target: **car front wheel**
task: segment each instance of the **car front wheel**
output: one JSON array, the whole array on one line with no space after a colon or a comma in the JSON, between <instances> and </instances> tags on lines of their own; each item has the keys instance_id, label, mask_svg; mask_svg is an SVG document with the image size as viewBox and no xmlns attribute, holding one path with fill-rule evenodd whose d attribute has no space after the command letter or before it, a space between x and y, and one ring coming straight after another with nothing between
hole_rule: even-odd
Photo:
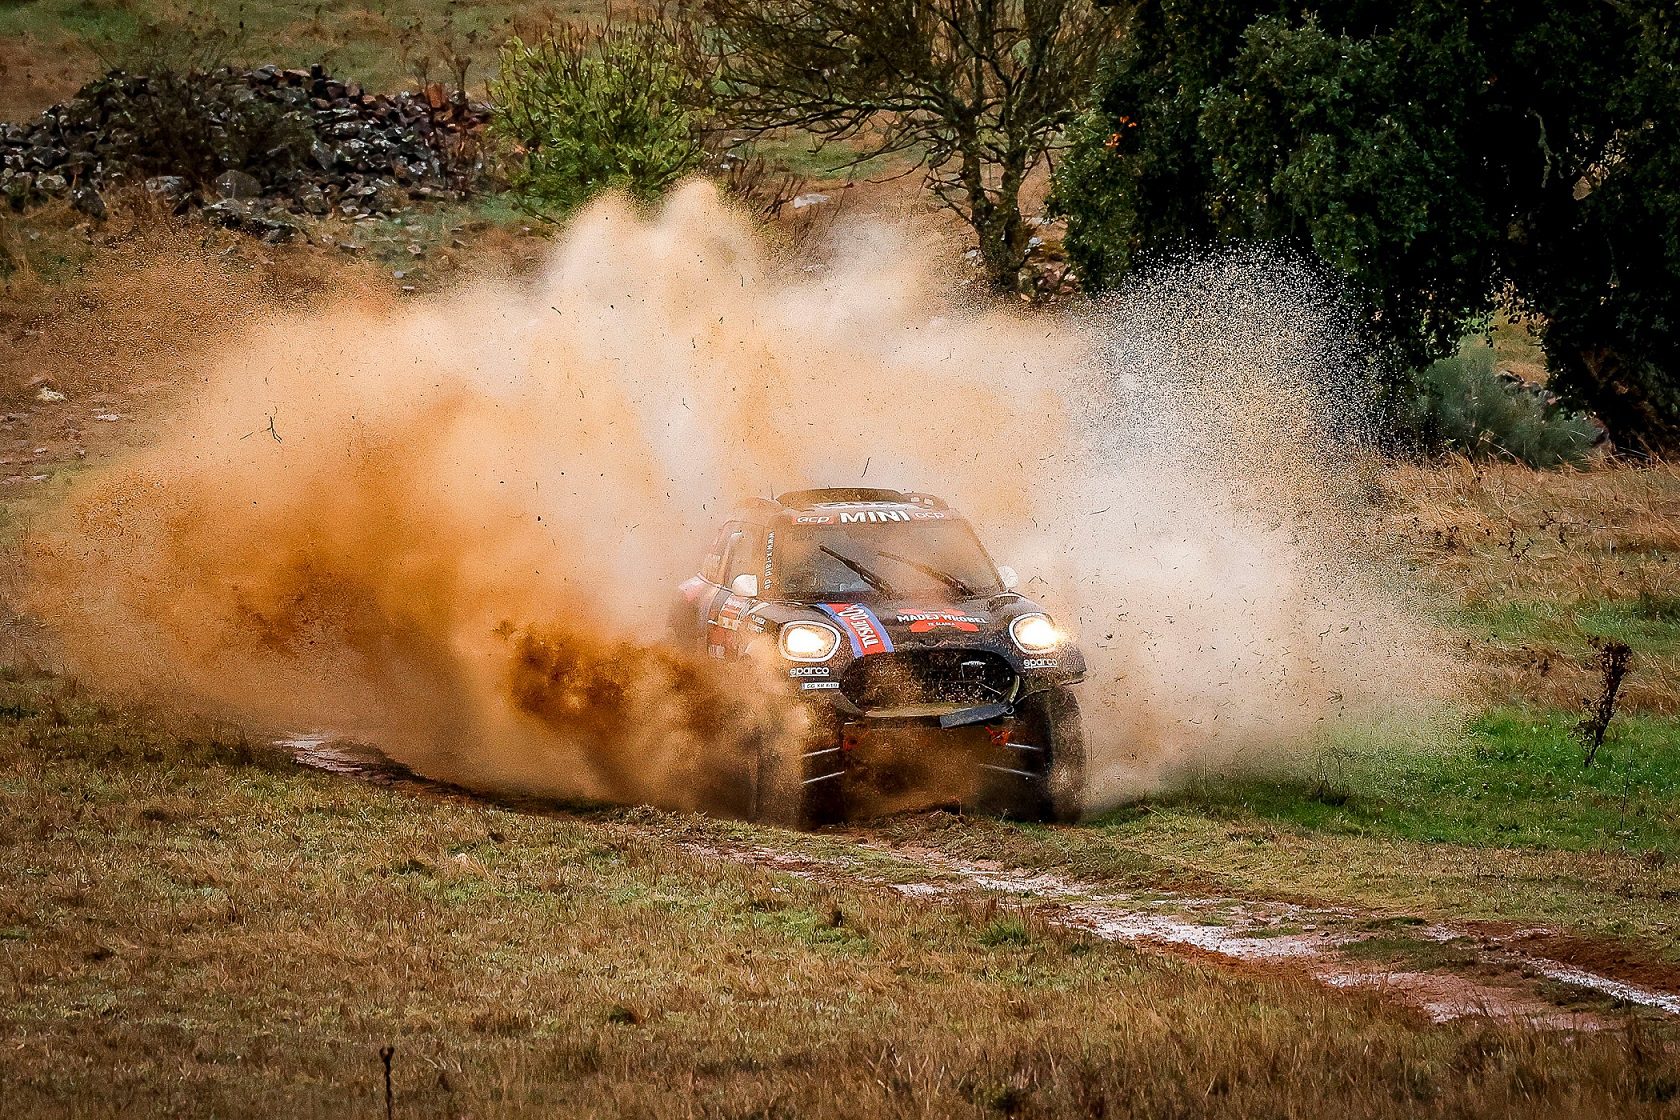
<instances>
[{"instance_id":1,"label":"car front wheel","mask_svg":"<svg viewBox=\"0 0 1680 1120\"><path fill-rule=\"evenodd\" d=\"M1040 820L1072 824L1083 817L1086 804L1086 745L1079 706L1071 692L1064 688L1052 688L1035 693L1021 701L1016 710L1020 739L1038 748L1036 757L1037 777L1031 787L1034 815Z\"/></svg>"},{"instance_id":2,"label":"car front wheel","mask_svg":"<svg viewBox=\"0 0 1680 1120\"><path fill-rule=\"evenodd\" d=\"M792 741L766 742L760 746L752 820L803 830L844 819L845 811L842 785L845 780L841 743L841 729L836 717L814 710L807 731Z\"/></svg>"}]
</instances>

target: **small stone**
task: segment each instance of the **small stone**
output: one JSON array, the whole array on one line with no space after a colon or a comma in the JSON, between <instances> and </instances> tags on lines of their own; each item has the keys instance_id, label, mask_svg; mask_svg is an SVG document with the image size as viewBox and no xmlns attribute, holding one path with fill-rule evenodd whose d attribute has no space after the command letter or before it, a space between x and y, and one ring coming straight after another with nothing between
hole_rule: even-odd
<instances>
[{"instance_id":1,"label":"small stone","mask_svg":"<svg viewBox=\"0 0 1680 1120\"><path fill-rule=\"evenodd\" d=\"M253 176L239 170L229 170L216 177L212 185L221 199L249 199L259 197L262 193L262 183Z\"/></svg>"},{"instance_id":2,"label":"small stone","mask_svg":"<svg viewBox=\"0 0 1680 1120\"><path fill-rule=\"evenodd\" d=\"M313 184L309 184L298 190L296 197L299 205L305 212L316 215L323 215L329 212L330 205L326 196L319 186Z\"/></svg>"},{"instance_id":3,"label":"small stone","mask_svg":"<svg viewBox=\"0 0 1680 1120\"><path fill-rule=\"evenodd\" d=\"M124 419L120 414L112 412L102 412L94 415L93 419L97 421L106 422L116 422Z\"/></svg>"},{"instance_id":4,"label":"small stone","mask_svg":"<svg viewBox=\"0 0 1680 1120\"><path fill-rule=\"evenodd\" d=\"M177 176L156 176L144 180L144 188L148 195L161 200L174 201L185 199L191 192L190 186L185 178Z\"/></svg>"},{"instance_id":5,"label":"small stone","mask_svg":"<svg viewBox=\"0 0 1680 1120\"><path fill-rule=\"evenodd\" d=\"M798 196L791 201L794 209L802 209L830 201L830 195L812 192Z\"/></svg>"},{"instance_id":6,"label":"small stone","mask_svg":"<svg viewBox=\"0 0 1680 1120\"><path fill-rule=\"evenodd\" d=\"M48 386L42 386L36 394L36 399L45 403L52 403L61 402L67 399L65 394ZM38 454L45 449L38 449Z\"/></svg>"},{"instance_id":7,"label":"small stone","mask_svg":"<svg viewBox=\"0 0 1680 1120\"><path fill-rule=\"evenodd\" d=\"M104 222L108 215L106 203L98 191L88 186L77 186L71 193L71 204L73 208L98 222Z\"/></svg>"},{"instance_id":8,"label":"small stone","mask_svg":"<svg viewBox=\"0 0 1680 1120\"><path fill-rule=\"evenodd\" d=\"M241 229L251 222L254 216L254 210L249 199L223 199L204 208L203 213L206 218L230 229Z\"/></svg>"}]
</instances>

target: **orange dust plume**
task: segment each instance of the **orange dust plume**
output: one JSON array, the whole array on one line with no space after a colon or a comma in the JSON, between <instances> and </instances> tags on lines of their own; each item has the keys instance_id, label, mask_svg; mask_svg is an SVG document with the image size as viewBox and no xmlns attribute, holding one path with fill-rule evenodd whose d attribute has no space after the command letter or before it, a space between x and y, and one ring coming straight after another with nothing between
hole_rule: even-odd
<instances>
[{"instance_id":1,"label":"orange dust plume","mask_svg":"<svg viewBox=\"0 0 1680 1120\"><path fill-rule=\"evenodd\" d=\"M866 224L841 234L820 265L779 261L706 184L688 184L651 216L609 197L577 216L536 279L479 283L396 307L355 302L256 323L212 362L202 388L150 448L86 475L30 541L31 597L74 669L112 687L160 694L280 729L324 729L373 742L422 773L480 788L735 811L743 759L801 727L799 710L756 680L664 644L671 602L735 500L799 487L864 483L938 492L970 515L1000 561L1019 567L1032 593L1078 630L1093 665L1084 693L1100 804L1112 802L1199 762L1275 752L1338 721L1365 719L1414 695L1436 674L1427 632L1358 558L1357 506L1344 482L1354 446L1334 368L1340 344L1334 314L1288 266L1259 257L1193 262L1086 311L1057 317L951 304L913 237Z\"/></svg>"}]
</instances>

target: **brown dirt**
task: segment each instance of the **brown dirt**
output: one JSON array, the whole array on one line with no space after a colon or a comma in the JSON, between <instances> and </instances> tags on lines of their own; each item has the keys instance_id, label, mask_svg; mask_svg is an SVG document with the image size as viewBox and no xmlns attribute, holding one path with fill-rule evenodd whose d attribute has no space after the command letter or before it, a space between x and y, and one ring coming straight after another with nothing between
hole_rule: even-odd
<instances>
[{"instance_id":1,"label":"brown dirt","mask_svg":"<svg viewBox=\"0 0 1680 1120\"><path fill-rule=\"evenodd\" d=\"M67 37L53 43L47 43L30 34L16 37L0 37L0 121L20 121L36 115L44 109L69 97L93 74L98 64L93 55L72 38Z\"/></svg>"},{"instance_id":2,"label":"brown dirt","mask_svg":"<svg viewBox=\"0 0 1680 1120\"><path fill-rule=\"evenodd\" d=\"M699 835L679 842L686 851L703 858L741 864L818 883L871 886L933 905L956 906L1164 953L1247 975L1309 977L1337 991L1373 991L1436 1022L1469 1017L1515 1020L1545 1029L1598 1030L1615 1026L1630 1016L1680 1015L1680 967L1653 961L1624 946L1538 929L1517 929L1492 923L1438 924L1416 930L1418 944L1450 942L1459 947L1451 963L1435 966L1362 960L1348 950L1389 931L1381 915L1310 903L1230 896L1217 893L1124 892L991 860L963 860L922 845L890 845L865 829L819 836L848 846L837 851L829 843L820 854L803 850L803 837L783 847L770 832L749 840L716 834L700 825ZM325 738L301 738L280 743L304 765L407 790L421 797L474 798L460 789L427 781L369 748ZM514 805L527 811L554 812L552 806L536 802ZM1560 965L1579 974L1574 981L1559 979Z\"/></svg>"},{"instance_id":3,"label":"brown dirt","mask_svg":"<svg viewBox=\"0 0 1680 1120\"><path fill-rule=\"evenodd\" d=\"M1614 941L1590 939L1546 929L1511 930L1502 939L1503 944L1516 948L1528 955L1543 957L1633 985L1669 991L1680 991L1680 964L1659 958L1639 947Z\"/></svg>"}]
</instances>

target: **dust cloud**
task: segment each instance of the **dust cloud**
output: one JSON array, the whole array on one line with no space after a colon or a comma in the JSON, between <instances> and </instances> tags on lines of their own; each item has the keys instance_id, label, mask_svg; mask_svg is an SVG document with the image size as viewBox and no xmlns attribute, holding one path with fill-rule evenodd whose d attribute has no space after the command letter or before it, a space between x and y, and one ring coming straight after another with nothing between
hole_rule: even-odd
<instances>
[{"instance_id":1,"label":"dust cloud","mask_svg":"<svg viewBox=\"0 0 1680 1120\"><path fill-rule=\"evenodd\" d=\"M731 505L741 498L816 485L876 484L941 493L969 515L992 550L1084 643L1093 672L1082 688L1099 807L1198 767L1268 759L1330 726L1368 720L1415 694L1429 664L1427 634L1358 558L1359 446L1335 310L1300 270L1260 256L1218 258L1168 269L1095 309L1060 316L948 303L927 246L901 230L862 223L836 238L820 265L781 259L704 184L689 184L652 216L605 198L571 223L535 280L482 282L400 307L350 300L324 311L268 318L219 351L194 398L152 447L84 477L30 543L33 605L57 632L71 667L108 686L169 696L281 729L327 729L366 740L425 774L479 788L736 812L743 761L802 726L792 706L663 641L677 583L692 574Z\"/></svg>"}]
</instances>

